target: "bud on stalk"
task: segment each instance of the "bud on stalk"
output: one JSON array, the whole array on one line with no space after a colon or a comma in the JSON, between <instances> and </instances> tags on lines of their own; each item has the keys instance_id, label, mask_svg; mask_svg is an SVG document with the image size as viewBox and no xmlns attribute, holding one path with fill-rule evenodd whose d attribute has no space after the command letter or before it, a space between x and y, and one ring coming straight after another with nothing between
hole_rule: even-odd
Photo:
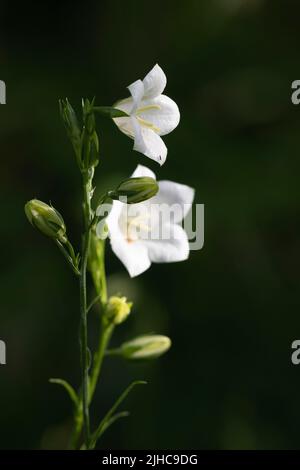
<instances>
[{"instance_id":1,"label":"bud on stalk","mask_svg":"<svg viewBox=\"0 0 300 470\"><path fill-rule=\"evenodd\" d=\"M161 335L143 335L139 336L132 340L124 343L120 346L119 352L124 358L132 360L145 359L153 359L158 357L165 353L171 346L171 341L169 337Z\"/></svg>"},{"instance_id":2,"label":"bud on stalk","mask_svg":"<svg viewBox=\"0 0 300 470\"><path fill-rule=\"evenodd\" d=\"M125 297L111 296L108 301L105 312L105 317L108 322L116 325L124 322L130 313L132 305L132 302L127 302L127 298Z\"/></svg>"},{"instance_id":3,"label":"bud on stalk","mask_svg":"<svg viewBox=\"0 0 300 470\"><path fill-rule=\"evenodd\" d=\"M73 108L67 99L59 101L60 111L61 117L65 126L68 136L73 146L77 161L78 165L81 166L81 130L80 130L76 114Z\"/></svg>"},{"instance_id":4,"label":"bud on stalk","mask_svg":"<svg viewBox=\"0 0 300 470\"><path fill-rule=\"evenodd\" d=\"M25 213L30 223L35 227L42 233L48 237L57 240L63 244L67 242L66 231L66 227L64 221L62 217L57 210L45 203L36 199L34 199L27 202L25 206Z\"/></svg>"},{"instance_id":5,"label":"bud on stalk","mask_svg":"<svg viewBox=\"0 0 300 470\"><path fill-rule=\"evenodd\" d=\"M118 187L114 191L110 191L108 194L110 198L117 200L122 197L127 199L127 204L132 204L142 202L155 196L159 188L157 183L155 179L150 177L136 177L127 179L120 183Z\"/></svg>"}]
</instances>

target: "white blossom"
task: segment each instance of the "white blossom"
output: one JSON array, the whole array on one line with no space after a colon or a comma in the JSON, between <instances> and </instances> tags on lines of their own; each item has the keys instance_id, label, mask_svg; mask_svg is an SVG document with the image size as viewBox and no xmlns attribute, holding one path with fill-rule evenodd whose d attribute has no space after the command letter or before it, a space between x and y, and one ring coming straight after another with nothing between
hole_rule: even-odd
<instances>
[{"instance_id":1,"label":"white blossom","mask_svg":"<svg viewBox=\"0 0 300 470\"><path fill-rule=\"evenodd\" d=\"M129 204L119 201L114 201L112 209L107 219L110 240L113 251L125 266L131 277L137 276L147 270L152 262L159 263L182 261L189 257L189 245L187 235L181 224L191 207L194 197L194 190L188 186L170 181L159 181L159 192L152 198L137 204ZM131 177L149 176L155 179L155 174L145 166L139 165Z\"/></svg>"},{"instance_id":2,"label":"white blossom","mask_svg":"<svg viewBox=\"0 0 300 470\"><path fill-rule=\"evenodd\" d=\"M134 145L133 149L143 154L156 161L161 165L165 162L167 155L167 148L160 136L166 135L176 128L180 119L180 114L177 104L171 99L162 93L165 88L167 80L165 74L157 63L143 80L138 80L128 86L131 96L116 103L114 107L127 113L130 117L125 117L115 118L114 121L121 131L134 140Z\"/></svg>"}]
</instances>

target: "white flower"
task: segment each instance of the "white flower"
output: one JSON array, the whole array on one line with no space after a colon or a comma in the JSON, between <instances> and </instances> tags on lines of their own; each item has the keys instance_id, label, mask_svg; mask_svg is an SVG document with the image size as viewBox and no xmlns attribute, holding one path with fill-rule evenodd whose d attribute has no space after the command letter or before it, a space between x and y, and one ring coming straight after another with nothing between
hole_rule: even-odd
<instances>
[{"instance_id":1,"label":"white flower","mask_svg":"<svg viewBox=\"0 0 300 470\"><path fill-rule=\"evenodd\" d=\"M133 149L145 155L161 164L165 162L167 154L167 148L160 136L170 133L178 124L180 119L180 115L178 107L174 101L162 93L166 85L167 79L162 69L156 64L143 80L138 80L128 86L131 96L116 103L114 107L127 113L130 117L115 118L114 121L121 131L134 140L134 145Z\"/></svg>"},{"instance_id":2,"label":"white flower","mask_svg":"<svg viewBox=\"0 0 300 470\"><path fill-rule=\"evenodd\" d=\"M110 240L113 251L125 266L131 277L137 276L147 270L152 262L159 263L182 261L189 257L189 245L187 235L180 223L190 210L194 196L194 191L191 187L170 181L159 181L159 192L152 198L137 204L128 204L114 200L112 209L107 219ZM144 166L138 165L132 177L149 176L155 178L154 172Z\"/></svg>"}]
</instances>

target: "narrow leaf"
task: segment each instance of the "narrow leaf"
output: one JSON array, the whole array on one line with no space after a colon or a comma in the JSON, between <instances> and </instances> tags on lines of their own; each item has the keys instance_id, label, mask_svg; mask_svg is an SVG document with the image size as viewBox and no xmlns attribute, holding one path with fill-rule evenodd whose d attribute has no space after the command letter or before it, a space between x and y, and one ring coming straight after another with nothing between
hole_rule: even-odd
<instances>
[{"instance_id":1,"label":"narrow leaf","mask_svg":"<svg viewBox=\"0 0 300 470\"><path fill-rule=\"evenodd\" d=\"M78 404L78 398L76 393L73 387L66 381L62 379L54 378L49 379L49 381L50 383L57 384L61 385L66 391L74 404L77 408Z\"/></svg>"},{"instance_id":2,"label":"narrow leaf","mask_svg":"<svg viewBox=\"0 0 300 470\"><path fill-rule=\"evenodd\" d=\"M110 418L103 426L101 430L97 436L97 439L98 441L101 436L113 423L122 418L128 417L131 414L127 411L125 411L117 413ZM96 442L95 443L96 445Z\"/></svg>"},{"instance_id":3,"label":"narrow leaf","mask_svg":"<svg viewBox=\"0 0 300 470\"><path fill-rule=\"evenodd\" d=\"M148 383L144 381L135 381L129 385L116 401L115 403L107 413L102 420L93 435L91 440L90 449L94 448L98 440L105 430L118 419L125 416L124 413L128 412L117 413L115 416L114 414L117 409L131 391L136 385L142 385Z\"/></svg>"},{"instance_id":4,"label":"narrow leaf","mask_svg":"<svg viewBox=\"0 0 300 470\"><path fill-rule=\"evenodd\" d=\"M91 302L87 308L86 313L87 315L88 313L95 304L99 301L101 296L99 295L95 297Z\"/></svg>"}]
</instances>

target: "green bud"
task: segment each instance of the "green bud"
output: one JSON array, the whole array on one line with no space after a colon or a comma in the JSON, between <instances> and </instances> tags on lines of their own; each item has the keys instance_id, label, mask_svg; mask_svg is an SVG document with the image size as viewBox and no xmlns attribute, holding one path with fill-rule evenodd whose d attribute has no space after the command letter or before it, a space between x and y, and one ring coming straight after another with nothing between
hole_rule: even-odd
<instances>
[{"instance_id":1,"label":"green bud","mask_svg":"<svg viewBox=\"0 0 300 470\"><path fill-rule=\"evenodd\" d=\"M45 235L54 239L58 240L62 243L67 243L66 231L66 227L64 221L62 217L57 210L45 203L36 199L27 202L25 206L25 213L30 223Z\"/></svg>"},{"instance_id":2,"label":"green bud","mask_svg":"<svg viewBox=\"0 0 300 470\"><path fill-rule=\"evenodd\" d=\"M83 122L82 145L83 161L85 168L96 167L99 162L99 141L98 136L96 130L96 123L93 108L94 98L91 102L87 99L82 101Z\"/></svg>"},{"instance_id":3,"label":"green bud","mask_svg":"<svg viewBox=\"0 0 300 470\"><path fill-rule=\"evenodd\" d=\"M155 179L150 177L136 177L127 179L120 183L118 187L114 191L110 191L108 194L111 198L117 200L123 197L127 197L127 203L130 204L142 202L155 196L159 188L157 183Z\"/></svg>"},{"instance_id":4,"label":"green bud","mask_svg":"<svg viewBox=\"0 0 300 470\"><path fill-rule=\"evenodd\" d=\"M171 346L171 341L169 337L161 335L141 335L130 341L123 343L120 349L120 354L127 359L133 360L144 359L153 359L158 357L165 353Z\"/></svg>"},{"instance_id":5,"label":"green bud","mask_svg":"<svg viewBox=\"0 0 300 470\"><path fill-rule=\"evenodd\" d=\"M73 108L67 99L59 101L60 113L66 129L69 138L73 146L79 166L81 163L81 131L78 122L76 114Z\"/></svg>"},{"instance_id":6,"label":"green bud","mask_svg":"<svg viewBox=\"0 0 300 470\"><path fill-rule=\"evenodd\" d=\"M106 281L103 275L103 261L105 254L105 246L104 241L98 238L94 229L93 231L92 229L91 234L89 251L88 262L88 267L93 279L94 284L96 291L98 295L102 296L102 292L106 290L105 285Z\"/></svg>"},{"instance_id":7,"label":"green bud","mask_svg":"<svg viewBox=\"0 0 300 470\"><path fill-rule=\"evenodd\" d=\"M126 320L131 310L132 304L131 302L127 302L127 298L125 297L111 296L108 301L105 312L105 316L108 321L116 325L121 323Z\"/></svg>"}]
</instances>

